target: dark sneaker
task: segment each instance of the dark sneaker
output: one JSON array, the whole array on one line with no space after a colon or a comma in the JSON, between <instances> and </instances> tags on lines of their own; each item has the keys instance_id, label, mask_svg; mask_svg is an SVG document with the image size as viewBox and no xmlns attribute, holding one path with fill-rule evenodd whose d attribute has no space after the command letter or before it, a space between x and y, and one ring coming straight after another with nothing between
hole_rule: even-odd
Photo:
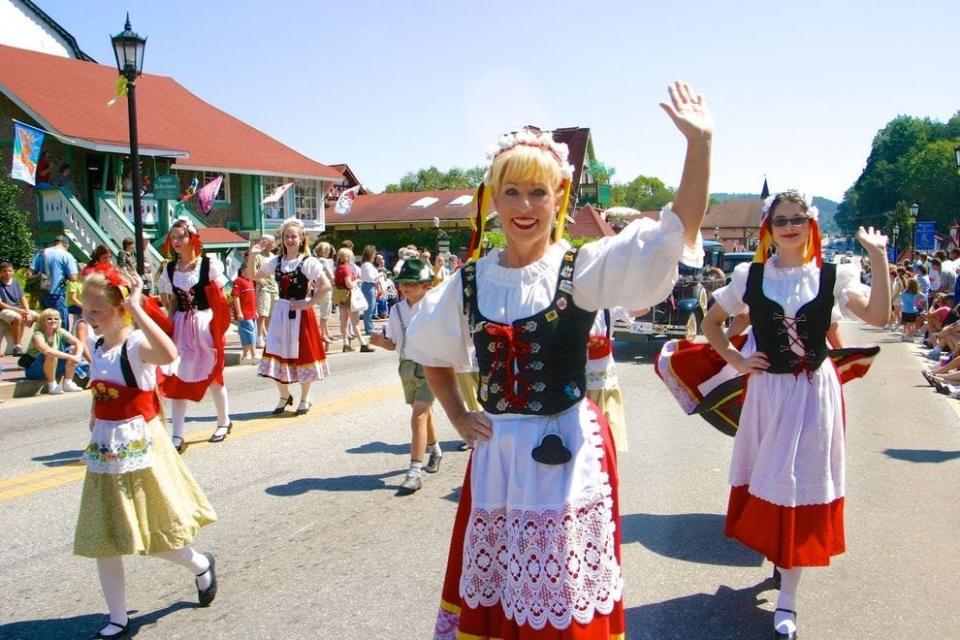
<instances>
[{"instance_id":1,"label":"dark sneaker","mask_svg":"<svg viewBox=\"0 0 960 640\"><path fill-rule=\"evenodd\" d=\"M399 495L407 495L415 492L421 489L422 485L421 476L408 473L399 488Z\"/></svg>"},{"instance_id":2,"label":"dark sneaker","mask_svg":"<svg viewBox=\"0 0 960 640\"><path fill-rule=\"evenodd\" d=\"M362 344L360 348L360 352L367 353L376 351L375 350L375 349L367 344Z\"/></svg>"},{"instance_id":3,"label":"dark sneaker","mask_svg":"<svg viewBox=\"0 0 960 640\"><path fill-rule=\"evenodd\" d=\"M436 473L439 471L440 465L442 458L442 454L438 454L430 453L427 464L423 467L423 471L427 473Z\"/></svg>"}]
</instances>

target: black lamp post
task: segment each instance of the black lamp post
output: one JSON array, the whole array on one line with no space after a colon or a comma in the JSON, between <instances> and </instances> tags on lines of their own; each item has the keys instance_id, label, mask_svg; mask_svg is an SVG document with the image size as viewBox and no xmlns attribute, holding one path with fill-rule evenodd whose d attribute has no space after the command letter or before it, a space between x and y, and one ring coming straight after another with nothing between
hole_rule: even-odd
<instances>
[{"instance_id":1,"label":"black lamp post","mask_svg":"<svg viewBox=\"0 0 960 640\"><path fill-rule=\"evenodd\" d=\"M894 255L897 256L897 240L900 229L899 224L895 224L893 227L893 241Z\"/></svg>"},{"instance_id":2,"label":"black lamp post","mask_svg":"<svg viewBox=\"0 0 960 640\"><path fill-rule=\"evenodd\" d=\"M129 120L130 155L132 166L132 189L137 273L143 275L145 271L144 266L145 262L144 249L142 241L143 231L141 200L141 182L138 145L135 91L136 79L141 75L146 38L142 37L132 30L129 14L127 14L124 31L111 38L115 54L118 71L127 81L128 116Z\"/></svg>"},{"instance_id":3,"label":"black lamp post","mask_svg":"<svg viewBox=\"0 0 960 640\"><path fill-rule=\"evenodd\" d=\"M956 146L958 147L955 147L955 155L958 174L960 174L960 146Z\"/></svg>"},{"instance_id":4,"label":"black lamp post","mask_svg":"<svg viewBox=\"0 0 960 640\"><path fill-rule=\"evenodd\" d=\"M719 241L720 235L720 227L715 225L714 230L714 240Z\"/></svg>"}]
</instances>

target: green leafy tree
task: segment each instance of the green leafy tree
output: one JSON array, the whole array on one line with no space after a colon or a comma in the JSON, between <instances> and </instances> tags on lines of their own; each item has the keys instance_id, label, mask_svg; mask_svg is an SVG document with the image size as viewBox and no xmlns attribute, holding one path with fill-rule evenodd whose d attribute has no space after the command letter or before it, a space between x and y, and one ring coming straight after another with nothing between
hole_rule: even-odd
<instances>
[{"instance_id":1,"label":"green leafy tree","mask_svg":"<svg viewBox=\"0 0 960 640\"><path fill-rule=\"evenodd\" d=\"M588 170L598 184L609 184L616 172L616 169L611 166L607 165L600 161L595 159L591 159L588 164Z\"/></svg>"},{"instance_id":2,"label":"green leafy tree","mask_svg":"<svg viewBox=\"0 0 960 640\"><path fill-rule=\"evenodd\" d=\"M28 214L17 207L17 199L22 190L15 184L5 178L0 178L0 261L9 261L16 267L23 267L29 265L34 253L32 236L28 222Z\"/></svg>"},{"instance_id":3,"label":"green leafy tree","mask_svg":"<svg viewBox=\"0 0 960 640\"><path fill-rule=\"evenodd\" d=\"M640 175L629 183L613 185L611 206L626 206L641 210L653 210L658 209L674 199L676 190L665 185L659 178Z\"/></svg>"},{"instance_id":4,"label":"green leafy tree","mask_svg":"<svg viewBox=\"0 0 960 640\"><path fill-rule=\"evenodd\" d=\"M412 192L477 188L481 182L486 169L480 166L467 168L453 167L446 172L442 172L434 166L415 171L405 174L398 183L391 183L386 186L385 192Z\"/></svg>"}]
</instances>

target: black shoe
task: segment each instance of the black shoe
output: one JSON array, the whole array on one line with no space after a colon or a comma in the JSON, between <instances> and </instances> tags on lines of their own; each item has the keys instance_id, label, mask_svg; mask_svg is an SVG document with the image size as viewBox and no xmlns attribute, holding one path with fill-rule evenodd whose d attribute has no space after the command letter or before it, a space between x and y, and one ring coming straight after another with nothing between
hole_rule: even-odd
<instances>
[{"instance_id":1,"label":"black shoe","mask_svg":"<svg viewBox=\"0 0 960 640\"><path fill-rule=\"evenodd\" d=\"M773 569L772 579L774 583L774 588L780 591L781 585L781 575L779 571L775 565Z\"/></svg>"},{"instance_id":2,"label":"black shoe","mask_svg":"<svg viewBox=\"0 0 960 640\"><path fill-rule=\"evenodd\" d=\"M361 344L360 351L361 352L366 353L373 352L376 350L375 349L367 344Z\"/></svg>"},{"instance_id":3,"label":"black shoe","mask_svg":"<svg viewBox=\"0 0 960 640\"><path fill-rule=\"evenodd\" d=\"M292 406L292 396L287 396L286 400L281 399L281 403L272 411L272 415L279 415L284 413L286 407Z\"/></svg>"},{"instance_id":4,"label":"black shoe","mask_svg":"<svg viewBox=\"0 0 960 640\"><path fill-rule=\"evenodd\" d=\"M442 454L430 453L427 464L423 467L423 471L427 473L437 473L439 470L442 458Z\"/></svg>"},{"instance_id":5,"label":"black shoe","mask_svg":"<svg viewBox=\"0 0 960 640\"><path fill-rule=\"evenodd\" d=\"M171 441L174 447L179 454L183 453L187 447L187 445L183 438L179 436L172 436Z\"/></svg>"},{"instance_id":6,"label":"black shoe","mask_svg":"<svg viewBox=\"0 0 960 640\"><path fill-rule=\"evenodd\" d=\"M227 425L221 426L217 426L213 434L209 437L209 442L213 443L217 443L221 442L229 435L232 430L232 422ZM225 432L221 431L224 429L226 430Z\"/></svg>"},{"instance_id":7,"label":"black shoe","mask_svg":"<svg viewBox=\"0 0 960 640\"><path fill-rule=\"evenodd\" d=\"M215 598L218 586L215 568L215 557L210 552L202 554L208 559L209 563L208 569L202 573L197 575L198 578L210 572L211 581L210 585L206 590L202 590L197 585L199 606L208 608Z\"/></svg>"},{"instance_id":8,"label":"black shoe","mask_svg":"<svg viewBox=\"0 0 960 640\"><path fill-rule=\"evenodd\" d=\"M773 638L776 640L797 640L798 636L796 631L791 632L786 634L778 631L774 628ZM788 609L781 608L777 608L774 612L779 611L785 612L791 614L794 618L795 623L797 616L796 612Z\"/></svg>"},{"instance_id":9,"label":"black shoe","mask_svg":"<svg viewBox=\"0 0 960 640\"><path fill-rule=\"evenodd\" d=\"M111 620L109 624L119 628L119 630L115 633L111 634L103 634L102 631L98 632L93 638L93 640L119 640L129 638L132 631L129 618L128 619L127 623L123 625L116 623Z\"/></svg>"},{"instance_id":10,"label":"black shoe","mask_svg":"<svg viewBox=\"0 0 960 640\"><path fill-rule=\"evenodd\" d=\"M312 403L305 401L301 401L301 402L295 412L295 415L300 416L305 414L309 411L312 406Z\"/></svg>"},{"instance_id":11,"label":"black shoe","mask_svg":"<svg viewBox=\"0 0 960 640\"><path fill-rule=\"evenodd\" d=\"M465 442L466 441L461 441L461 442L458 447L458 451L464 452L469 451L470 451L473 447Z\"/></svg>"},{"instance_id":12,"label":"black shoe","mask_svg":"<svg viewBox=\"0 0 960 640\"><path fill-rule=\"evenodd\" d=\"M411 474L408 473L399 488L398 495L409 495L421 489L422 485L422 481L420 476Z\"/></svg>"}]
</instances>

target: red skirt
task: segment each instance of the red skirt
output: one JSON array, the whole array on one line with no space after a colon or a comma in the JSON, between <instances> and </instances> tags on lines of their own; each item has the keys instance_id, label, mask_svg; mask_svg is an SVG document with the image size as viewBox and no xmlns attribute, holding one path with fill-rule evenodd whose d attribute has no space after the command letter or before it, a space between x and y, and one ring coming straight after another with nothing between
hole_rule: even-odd
<instances>
[{"instance_id":1,"label":"red skirt","mask_svg":"<svg viewBox=\"0 0 960 640\"><path fill-rule=\"evenodd\" d=\"M258 371L258 375L273 379L284 384L300 382L304 383L322 379L329 374L323 342L320 335L313 306L301 311L298 330L298 354L296 358L283 358L264 349Z\"/></svg>"},{"instance_id":2,"label":"red skirt","mask_svg":"<svg viewBox=\"0 0 960 640\"><path fill-rule=\"evenodd\" d=\"M844 519L844 498L839 498L827 504L807 505L788 507L775 504L751 495L747 485L731 487L725 526L725 535L734 538L763 555L777 566L786 569L808 566L826 566L830 564L830 558L845 552Z\"/></svg>"},{"instance_id":3,"label":"red skirt","mask_svg":"<svg viewBox=\"0 0 960 640\"><path fill-rule=\"evenodd\" d=\"M459 587L462 568L464 543L472 508L470 481L472 465L468 464L454 525L447 566L435 631L434 640L622 640L626 637L622 598L609 614L595 614L590 623L584 624L574 621L564 630L548 626L538 631L527 624L519 625L507 617L500 605L470 608L460 598ZM612 495L612 514L616 527L614 534L614 546L617 563L621 562L621 533L618 492L619 483L614 442L608 425L599 410L593 405L601 426L600 434L603 440L602 472L608 474Z\"/></svg>"}]
</instances>

